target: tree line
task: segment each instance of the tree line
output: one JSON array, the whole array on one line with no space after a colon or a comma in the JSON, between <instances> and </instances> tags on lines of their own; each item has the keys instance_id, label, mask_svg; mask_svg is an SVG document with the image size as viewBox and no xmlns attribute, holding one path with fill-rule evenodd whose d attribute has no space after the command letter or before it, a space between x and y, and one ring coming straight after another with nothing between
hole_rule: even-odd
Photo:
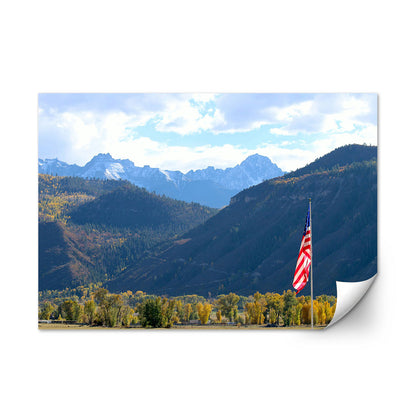
<instances>
[{"instance_id":1,"label":"tree line","mask_svg":"<svg viewBox=\"0 0 416 416\"><path fill-rule=\"evenodd\" d=\"M311 303L310 296L296 296L295 292L288 290L281 294L268 292L264 294L257 292L247 297L231 293L207 298L197 295L188 295L173 297L150 295L140 291L135 292L129 291L117 294L113 293L97 285L59 292L54 291L47 293L40 292L39 319L60 322L67 322L106 327L124 327L137 326L155 328L169 328L175 325L245 325L292 326L311 325ZM336 300L334 296L320 295L313 302L313 316L314 324L324 326L330 322L335 312Z\"/></svg>"}]
</instances>

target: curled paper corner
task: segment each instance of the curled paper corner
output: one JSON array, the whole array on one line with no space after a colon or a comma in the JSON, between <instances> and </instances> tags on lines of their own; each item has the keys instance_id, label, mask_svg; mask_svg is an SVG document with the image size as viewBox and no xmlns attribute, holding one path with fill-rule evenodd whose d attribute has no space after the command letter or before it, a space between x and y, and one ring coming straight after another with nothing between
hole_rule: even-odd
<instances>
[{"instance_id":1,"label":"curled paper corner","mask_svg":"<svg viewBox=\"0 0 416 416\"><path fill-rule=\"evenodd\" d=\"M374 280L377 275L375 275L368 280L357 282L346 282L336 281L337 293L337 304L335 312L333 318L326 328L330 327L340 320L352 310L359 302L366 293L372 284Z\"/></svg>"}]
</instances>

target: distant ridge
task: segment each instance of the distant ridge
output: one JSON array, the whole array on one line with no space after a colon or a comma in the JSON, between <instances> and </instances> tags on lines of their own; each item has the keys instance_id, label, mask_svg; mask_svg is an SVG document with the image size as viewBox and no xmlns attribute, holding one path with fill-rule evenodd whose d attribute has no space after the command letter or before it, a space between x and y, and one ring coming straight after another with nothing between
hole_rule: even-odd
<instances>
[{"instance_id":1,"label":"distant ridge","mask_svg":"<svg viewBox=\"0 0 416 416\"><path fill-rule=\"evenodd\" d=\"M340 147L321 157L316 159L315 161L303 167L285 175L287 177L294 177L319 171L327 170L335 167L336 166L345 166L354 163L358 163L364 161L377 160L377 146L370 146L364 145L353 144Z\"/></svg>"}]
</instances>

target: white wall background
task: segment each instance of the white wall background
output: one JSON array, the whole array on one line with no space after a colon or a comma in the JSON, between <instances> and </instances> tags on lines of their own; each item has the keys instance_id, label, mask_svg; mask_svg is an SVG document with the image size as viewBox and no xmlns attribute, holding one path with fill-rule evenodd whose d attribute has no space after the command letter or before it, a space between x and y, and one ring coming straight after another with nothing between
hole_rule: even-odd
<instances>
[{"instance_id":1,"label":"white wall background","mask_svg":"<svg viewBox=\"0 0 416 416\"><path fill-rule=\"evenodd\" d=\"M50 415L99 414L182 414L191 415L234 414L327 414L404 413L413 403L413 386L406 376L415 372L413 344L415 277L413 266L414 153L415 65L413 38L416 32L411 1L313 1L278 2L274 1L152 1L145 5L136 1L80 1L62 2L38 0L3 3L0 7L1 74L0 79L1 195L1 371L0 408L5 415L40 414ZM114 92L379 92L379 277L362 302L347 317L328 331L311 332L294 331L224 332L120 331L41 332L37 330L37 92L100 92Z\"/></svg>"}]
</instances>

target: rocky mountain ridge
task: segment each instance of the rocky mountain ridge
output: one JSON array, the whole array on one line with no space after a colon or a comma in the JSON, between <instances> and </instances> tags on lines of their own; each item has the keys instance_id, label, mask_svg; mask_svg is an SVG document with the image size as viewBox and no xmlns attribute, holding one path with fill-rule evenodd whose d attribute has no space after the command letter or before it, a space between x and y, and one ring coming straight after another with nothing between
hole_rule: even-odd
<instances>
[{"instance_id":1,"label":"rocky mountain ridge","mask_svg":"<svg viewBox=\"0 0 416 416\"><path fill-rule=\"evenodd\" d=\"M211 166L204 169L192 170L186 173L155 168L146 165L142 167L135 166L133 162L127 159L115 159L108 153L100 153L92 158L85 166L71 165L56 159L39 159L38 164L39 173L62 176L78 176L84 178L113 179L120 179L127 180L137 186L142 187L151 192L188 202L195 202L212 207L220 208L228 204L231 197L242 190L266 180L283 175L283 171L268 158L257 154L251 155L240 164L232 168L218 169Z\"/></svg>"}]
</instances>

